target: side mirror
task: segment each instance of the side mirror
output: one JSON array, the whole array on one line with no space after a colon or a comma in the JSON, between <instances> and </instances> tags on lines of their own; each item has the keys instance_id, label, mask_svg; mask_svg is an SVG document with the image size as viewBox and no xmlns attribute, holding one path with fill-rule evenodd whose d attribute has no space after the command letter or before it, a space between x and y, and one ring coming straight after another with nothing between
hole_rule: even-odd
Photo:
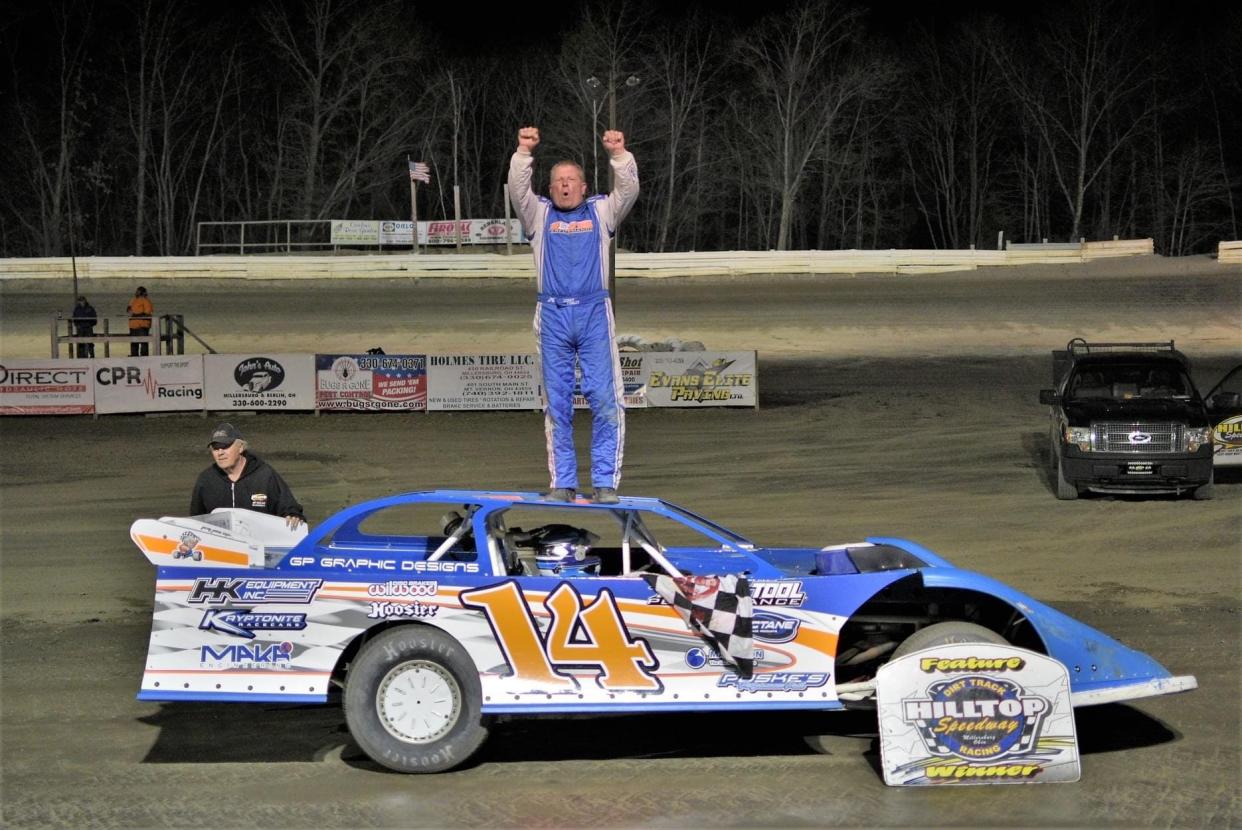
<instances>
[{"instance_id":1,"label":"side mirror","mask_svg":"<svg viewBox=\"0 0 1242 830\"><path fill-rule=\"evenodd\" d=\"M1039 391L1039 403L1047 405L1056 405L1059 401L1059 397L1054 389L1044 389Z\"/></svg>"},{"instance_id":2,"label":"side mirror","mask_svg":"<svg viewBox=\"0 0 1242 830\"><path fill-rule=\"evenodd\" d=\"M1242 394L1234 392L1220 392L1212 395L1208 402L1208 408L1215 410L1242 409Z\"/></svg>"}]
</instances>

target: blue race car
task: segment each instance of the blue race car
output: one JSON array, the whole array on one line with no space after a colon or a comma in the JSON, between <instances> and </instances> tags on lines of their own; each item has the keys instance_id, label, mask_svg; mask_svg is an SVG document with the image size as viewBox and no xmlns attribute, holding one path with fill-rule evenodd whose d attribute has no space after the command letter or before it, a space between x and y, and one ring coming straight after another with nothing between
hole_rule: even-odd
<instances>
[{"instance_id":1,"label":"blue race car","mask_svg":"<svg viewBox=\"0 0 1242 830\"><path fill-rule=\"evenodd\" d=\"M441 772L466 762L485 740L491 716L558 713L875 708L876 669L893 657L952 642L1006 643L1049 655L1067 667L1074 707L1195 689L1192 676L1174 676L1156 661L993 579L962 570L914 542L890 537L818 548L765 548L694 513L656 498L622 497L619 504L560 503L529 493L440 490L395 495L346 508L308 532L289 532L281 518L226 508L206 516L136 521L130 535L158 570L152 631L139 699L149 701L328 702L330 689L341 688L345 717L354 740L377 763L402 772ZM195 559L181 551L187 531L196 536Z\"/></svg>"}]
</instances>

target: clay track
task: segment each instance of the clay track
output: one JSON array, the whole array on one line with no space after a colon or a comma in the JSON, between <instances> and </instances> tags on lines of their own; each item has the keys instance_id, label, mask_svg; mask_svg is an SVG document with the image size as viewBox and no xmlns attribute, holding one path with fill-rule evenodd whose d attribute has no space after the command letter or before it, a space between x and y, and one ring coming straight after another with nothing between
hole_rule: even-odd
<instances>
[{"instance_id":1,"label":"clay track","mask_svg":"<svg viewBox=\"0 0 1242 830\"><path fill-rule=\"evenodd\" d=\"M1047 477L1046 415L1035 399L1049 372L1047 352L1072 335L1101 331L1116 339L1174 339L1195 358L1195 379L1203 384L1242 359L1242 273L1206 262L1155 273L996 273L914 278L621 283L620 330L760 350L760 410L632 411L628 421L625 493L659 495L702 512L762 542L826 544L873 534L915 538L960 565L997 577L1200 680L1198 692L1077 712L1084 778L1077 785L906 791L885 788L878 774L873 721L855 715L723 715L516 720L499 723L478 758L460 771L427 778L386 774L359 754L348 738L339 707L138 703L134 698L146 648L154 573L126 536L136 517L183 512L214 417L11 418L0 421L0 741L4 824L9 827L702 826L1237 826L1242 820L1238 796L1240 659L1238 605L1242 551L1242 479L1224 476L1214 501L1126 497L1055 501ZM541 418L531 412L427 415L233 415L256 448L290 480L314 519L360 499L427 486L535 489L545 484ZM201 330L219 349L300 351L313 336L325 351L428 342L460 350L530 348L528 286L481 282L461 284L151 286L156 304L193 303ZM3 355L46 350L43 313L56 297L39 286L3 286ZM124 297L126 286L95 286L94 295Z\"/></svg>"}]
</instances>

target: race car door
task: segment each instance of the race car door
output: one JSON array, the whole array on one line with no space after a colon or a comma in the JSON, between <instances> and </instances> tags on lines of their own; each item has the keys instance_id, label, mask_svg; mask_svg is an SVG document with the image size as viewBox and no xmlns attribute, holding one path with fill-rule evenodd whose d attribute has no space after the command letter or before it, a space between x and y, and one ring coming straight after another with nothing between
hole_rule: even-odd
<instances>
[{"instance_id":1,"label":"race car door","mask_svg":"<svg viewBox=\"0 0 1242 830\"><path fill-rule=\"evenodd\" d=\"M1214 465L1218 467L1225 466L1242 466L1242 365L1237 365L1207 394L1206 401L1210 424L1213 431L1214 453Z\"/></svg>"}]
</instances>

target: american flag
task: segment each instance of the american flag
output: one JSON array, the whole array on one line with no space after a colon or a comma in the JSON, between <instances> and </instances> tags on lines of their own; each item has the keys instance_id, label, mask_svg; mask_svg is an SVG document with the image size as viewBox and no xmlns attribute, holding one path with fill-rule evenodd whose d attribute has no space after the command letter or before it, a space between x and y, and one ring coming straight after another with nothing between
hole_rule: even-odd
<instances>
[{"instance_id":1,"label":"american flag","mask_svg":"<svg viewBox=\"0 0 1242 830\"><path fill-rule=\"evenodd\" d=\"M430 184L430 169L427 163L410 161L408 162L409 174L411 181L418 181L426 184Z\"/></svg>"}]
</instances>

